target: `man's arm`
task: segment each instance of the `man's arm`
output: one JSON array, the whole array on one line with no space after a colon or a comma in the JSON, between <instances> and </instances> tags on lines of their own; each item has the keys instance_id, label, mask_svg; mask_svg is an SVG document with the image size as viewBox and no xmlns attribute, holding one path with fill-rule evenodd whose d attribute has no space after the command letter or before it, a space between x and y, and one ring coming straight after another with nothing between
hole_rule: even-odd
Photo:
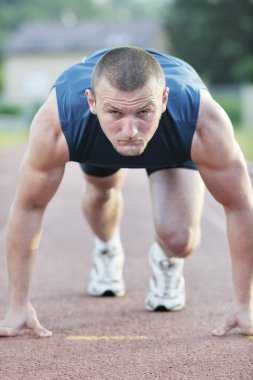
<instances>
[{"instance_id":1,"label":"man's arm","mask_svg":"<svg viewBox=\"0 0 253 380\"><path fill-rule=\"evenodd\" d=\"M197 164L201 175L207 187L215 198L222 204L225 210L227 222L227 233L230 247L232 264L234 288L234 300L224 325L220 328L213 331L213 335L223 335L235 327L239 327L242 333L249 335L253 335L253 195L251 183L247 170L246 164L240 149L234 138L232 125L228 117L222 108L214 101L206 90L202 90L201 95L201 102L199 119L192 146L192 158Z\"/></svg>"},{"instance_id":2,"label":"man's arm","mask_svg":"<svg viewBox=\"0 0 253 380\"><path fill-rule=\"evenodd\" d=\"M32 124L29 145L20 169L15 199L10 211L7 233L7 257L10 291L10 300L9 309L5 319L0 325L0 336L16 336L25 328L32 329L38 336L50 336L52 333L40 325L35 311L29 301L29 292L35 255L40 239L42 218L47 205L56 191L62 179L65 164L68 160L68 150L59 125L55 96L54 91L36 115Z\"/></svg>"}]
</instances>

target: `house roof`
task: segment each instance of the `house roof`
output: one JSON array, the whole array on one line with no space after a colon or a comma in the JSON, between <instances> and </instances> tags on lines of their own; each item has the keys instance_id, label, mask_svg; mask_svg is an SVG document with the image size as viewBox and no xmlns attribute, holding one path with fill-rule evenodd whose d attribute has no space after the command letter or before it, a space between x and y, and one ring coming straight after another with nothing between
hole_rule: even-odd
<instances>
[{"instance_id":1,"label":"house roof","mask_svg":"<svg viewBox=\"0 0 253 380\"><path fill-rule=\"evenodd\" d=\"M105 22L97 20L78 22L74 26L69 27L60 22L34 23L28 23L24 24L15 32L9 38L3 48L3 54L8 55L19 53L63 52L98 49L106 47L113 47L121 45L135 45L141 47L154 48L154 46L150 46L155 37L162 31L162 25L158 21L147 19L141 20L134 20L118 22Z\"/></svg>"}]
</instances>

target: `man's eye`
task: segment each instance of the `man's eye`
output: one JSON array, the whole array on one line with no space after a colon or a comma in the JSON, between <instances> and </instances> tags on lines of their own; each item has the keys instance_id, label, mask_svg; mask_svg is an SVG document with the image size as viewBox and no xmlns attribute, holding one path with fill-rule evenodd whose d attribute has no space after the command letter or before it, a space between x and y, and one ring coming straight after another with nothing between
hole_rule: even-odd
<instances>
[{"instance_id":1,"label":"man's eye","mask_svg":"<svg viewBox=\"0 0 253 380\"><path fill-rule=\"evenodd\" d=\"M113 115L118 115L121 113L119 111L115 110L110 110L109 113Z\"/></svg>"},{"instance_id":2,"label":"man's eye","mask_svg":"<svg viewBox=\"0 0 253 380\"><path fill-rule=\"evenodd\" d=\"M149 110L144 109L144 110L139 111L138 114L141 115L145 115L149 113Z\"/></svg>"}]
</instances>

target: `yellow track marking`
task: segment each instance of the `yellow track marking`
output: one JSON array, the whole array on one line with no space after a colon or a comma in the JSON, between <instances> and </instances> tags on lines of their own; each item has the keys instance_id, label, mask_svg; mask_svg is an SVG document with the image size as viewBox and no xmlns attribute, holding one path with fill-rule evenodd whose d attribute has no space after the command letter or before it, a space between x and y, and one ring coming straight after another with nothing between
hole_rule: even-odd
<instances>
[{"instance_id":1,"label":"yellow track marking","mask_svg":"<svg viewBox=\"0 0 253 380\"><path fill-rule=\"evenodd\" d=\"M105 341L114 340L118 341L127 340L146 340L147 338L147 336L97 336L88 335L84 336L68 336L67 339L70 340L78 340L91 341L99 341L103 340Z\"/></svg>"},{"instance_id":2,"label":"yellow track marking","mask_svg":"<svg viewBox=\"0 0 253 380\"><path fill-rule=\"evenodd\" d=\"M247 336L248 339L253 339L253 335L251 336Z\"/></svg>"}]
</instances>

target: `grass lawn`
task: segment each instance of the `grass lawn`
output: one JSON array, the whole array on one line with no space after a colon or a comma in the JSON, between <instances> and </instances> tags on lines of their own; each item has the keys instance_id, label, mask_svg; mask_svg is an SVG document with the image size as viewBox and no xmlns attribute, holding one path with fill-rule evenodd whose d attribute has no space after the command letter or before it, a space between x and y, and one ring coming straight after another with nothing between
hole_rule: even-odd
<instances>
[{"instance_id":1,"label":"grass lawn","mask_svg":"<svg viewBox=\"0 0 253 380\"><path fill-rule=\"evenodd\" d=\"M253 129L251 130L235 129L235 135L238 142L241 147L242 150L246 159L246 160L253 161Z\"/></svg>"},{"instance_id":2,"label":"grass lawn","mask_svg":"<svg viewBox=\"0 0 253 380\"><path fill-rule=\"evenodd\" d=\"M20 143L25 142L28 140L28 130L24 129L20 129L22 130L13 130L9 131L5 130L0 130L0 148L5 147L16 144Z\"/></svg>"}]
</instances>

